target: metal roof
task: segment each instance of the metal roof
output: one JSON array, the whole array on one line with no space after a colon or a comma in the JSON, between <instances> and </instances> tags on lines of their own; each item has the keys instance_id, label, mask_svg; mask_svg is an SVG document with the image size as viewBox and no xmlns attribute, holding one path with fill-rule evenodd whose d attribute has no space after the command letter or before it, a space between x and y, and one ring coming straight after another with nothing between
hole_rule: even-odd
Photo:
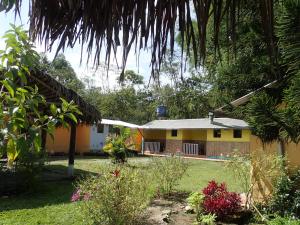
<instances>
[{"instance_id":1,"label":"metal roof","mask_svg":"<svg viewBox=\"0 0 300 225\"><path fill-rule=\"evenodd\" d=\"M241 105L249 101L250 98L259 92L267 88L271 88L277 84L278 82L278 80L276 80L274 81L269 83L260 88L245 95L237 99L230 102L230 105L234 107L240 106ZM221 111L227 106L225 105L215 110L216 112Z\"/></svg>"},{"instance_id":2,"label":"metal roof","mask_svg":"<svg viewBox=\"0 0 300 225\"><path fill-rule=\"evenodd\" d=\"M142 126L143 129L162 129L166 130L173 129L249 129L248 125L245 121L237 119L227 118L214 118L212 124L209 118L201 118L199 119L190 119L168 120L155 120L148 123Z\"/></svg>"},{"instance_id":3,"label":"metal roof","mask_svg":"<svg viewBox=\"0 0 300 225\"><path fill-rule=\"evenodd\" d=\"M134 124L128 123L123 121L115 120L106 119L102 119L101 122L101 124L114 125L118 126L122 126L132 128L141 128L141 126Z\"/></svg>"}]
</instances>

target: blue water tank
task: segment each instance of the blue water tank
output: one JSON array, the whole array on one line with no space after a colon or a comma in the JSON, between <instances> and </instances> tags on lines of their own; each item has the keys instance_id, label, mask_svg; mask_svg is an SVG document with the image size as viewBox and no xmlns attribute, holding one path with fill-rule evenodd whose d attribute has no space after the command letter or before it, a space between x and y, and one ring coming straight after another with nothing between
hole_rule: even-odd
<instances>
[{"instance_id":1,"label":"blue water tank","mask_svg":"<svg viewBox=\"0 0 300 225\"><path fill-rule=\"evenodd\" d=\"M161 105L157 107L156 111L157 117L166 117L167 115L167 110L165 106Z\"/></svg>"}]
</instances>

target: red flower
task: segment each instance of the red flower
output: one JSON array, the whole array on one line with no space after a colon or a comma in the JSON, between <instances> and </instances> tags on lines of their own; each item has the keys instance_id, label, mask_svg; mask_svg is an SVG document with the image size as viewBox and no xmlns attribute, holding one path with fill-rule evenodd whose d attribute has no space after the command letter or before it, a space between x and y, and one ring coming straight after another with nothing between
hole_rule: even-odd
<instances>
[{"instance_id":1,"label":"red flower","mask_svg":"<svg viewBox=\"0 0 300 225\"><path fill-rule=\"evenodd\" d=\"M120 170L116 169L112 172L112 175L115 177L119 177L120 173Z\"/></svg>"}]
</instances>

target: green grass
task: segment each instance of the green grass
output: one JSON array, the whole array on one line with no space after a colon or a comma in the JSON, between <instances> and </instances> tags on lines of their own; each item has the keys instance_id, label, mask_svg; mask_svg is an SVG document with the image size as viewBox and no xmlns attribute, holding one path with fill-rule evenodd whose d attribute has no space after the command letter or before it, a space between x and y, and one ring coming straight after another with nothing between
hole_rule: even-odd
<instances>
[{"instance_id":1,"label":"green grass","mask_svg":"<svg viewBox=\"0 0 300 225\"><path fill-rule=\"evenodd\" d=\"M74 189L74 183L70 181L64 180L65 181L46 182L41 184L40 191L34 194L25 194L6 198L0 197L0 224L6 225L13 224L28 224L32 225L41 224L84 224L82 216L78 208L78 203L70 203L70 197ZM178 191L192 191L201 190L209 181L213 179L219 182L227 182L230 191L241 191L238 182L235 181L232 174L228 170L224 169L224 164L220 162L207 161L188 159L189 167L185 175L176 188ZM111 162L109 160L96 158L87 157L83 158L77 158L75 161L75 174L90 173L99 173L99 164ZM56 159L49 162L48 169L57 170L63 173L67 171L67 159ZM128 162L144 163L148 162L150 158L131 158Z\"/></svg>"}]
</instances>

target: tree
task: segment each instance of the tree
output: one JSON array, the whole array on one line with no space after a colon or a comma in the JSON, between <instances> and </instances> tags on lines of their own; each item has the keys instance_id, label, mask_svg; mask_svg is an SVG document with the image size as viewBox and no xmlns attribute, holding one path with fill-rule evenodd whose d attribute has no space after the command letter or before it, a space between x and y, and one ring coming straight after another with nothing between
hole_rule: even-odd
<instances>
[{"instance_id":1,"label":"tree","mask_svg":"<svg viewBox=\"0 0 300 225\"><path fill-rule=\"evenodd\" d=\"M1 102L0 109L0 155L6 154L8 158L8 163L11 167L17 158L19 164L26 162L25 166L31 163L30 165L36 166L34 160L39 158L42 153L41 145L42 139L42 130L52 135L55 127L58 123L67 126L65 119L78 123L75 115L80 113L77 107L71 102L69 103L62 99L61 107L59 108L53 104L48 106L44 97L40 95L37 86L33 87L27 85L27 77L38 67L39 55L33 50L33 46L28 37L26 32L20 27L12 26L11 30L7 31L4 37L6 45L4 50L0 50L0 81L1 87L0 98Z\"/></svg>"},{"instance_id":2,"label":"tree","mask_svg":"<svg viewBox=\"0 0 300 225\"><path fill-rule=\"evenodd\" d=\"M121 76L117 78L117 80L121 85L122 86L129 86L140 85L144 84L143 78L144 77L136 73L132 70L126 70L123 77Z\"/></svg>"},{"instance_id":3,"label":"tree","mask_svg":"<svg viewBox=\"0 0 300 225\"><path fill-rule=\"evenodd\" d=\"M83 91L85 87L82 81L80 81L77 77L76 73L69 62L68 62L63 54L57 54L59 55L55 58L54 58L52 62L49 62L49 61L45 55L42 55L40 59L40 68L45 70L46 71L57 80L66 87L71 89L82 94Z\"/></svg>"}]
</instances>

